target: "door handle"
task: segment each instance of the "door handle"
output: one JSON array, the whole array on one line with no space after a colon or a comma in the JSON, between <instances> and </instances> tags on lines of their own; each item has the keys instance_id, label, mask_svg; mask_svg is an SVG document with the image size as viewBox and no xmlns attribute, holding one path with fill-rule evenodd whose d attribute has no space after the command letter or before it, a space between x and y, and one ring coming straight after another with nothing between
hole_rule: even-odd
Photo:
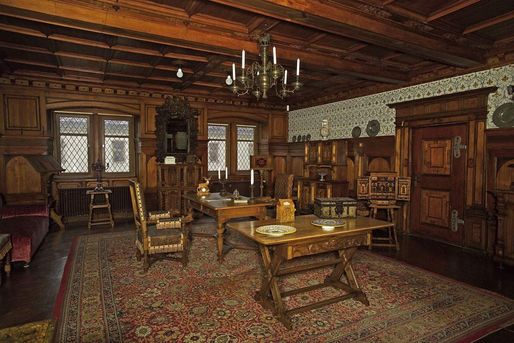
<instances>
[{"instance_id":1,"label":"door handle","mask_svg":"<svg viewBox=\"0 0 514 343\"><path fill-rule=\"evenodd\" d=\"M459 214L457 210L455 209L454 208L451 212L451 231L456 232L458 231L458 226L459 224L463 224L465 223L463 219L459 218Z\"/></svg>"}]
</instances>

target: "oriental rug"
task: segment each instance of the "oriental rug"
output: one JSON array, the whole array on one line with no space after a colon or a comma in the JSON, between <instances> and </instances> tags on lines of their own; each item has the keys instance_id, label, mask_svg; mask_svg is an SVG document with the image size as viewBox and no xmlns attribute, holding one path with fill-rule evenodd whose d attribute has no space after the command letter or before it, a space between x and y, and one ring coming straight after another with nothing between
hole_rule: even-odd
<instances>
[{"instance_id":1,"label":"oriental rug","mask_svg":"<svg viewBox=\"0 0 514 343\"><path fill-rule=\"evenodd\" d=\"M514 318L514 301L493 293L473 287L367 251L358 251L354 259L354 270L370 302L370 307L352 299L293 316L293 330L288 330L274 318L272 312L263 308L252 298L260 283L261 272L260 258L255 251L231 250L222 265L216 261L216 240L206 237L194 237L188 266L184 269L181 264L170 260L156 261L146 274L142 271L142 263L135 260L134 232L84 235L77 239L71 249L56 306L58 322L56 342L355 342L470 342L512 323ZM319 283L331 271L327 268L289 277L280 284L282 288L287 289ZM305 294L286 298L286 307L295 307L307 304L318 298L332 296L341 291L325 288Z\"/></svg>"}]
</instances>

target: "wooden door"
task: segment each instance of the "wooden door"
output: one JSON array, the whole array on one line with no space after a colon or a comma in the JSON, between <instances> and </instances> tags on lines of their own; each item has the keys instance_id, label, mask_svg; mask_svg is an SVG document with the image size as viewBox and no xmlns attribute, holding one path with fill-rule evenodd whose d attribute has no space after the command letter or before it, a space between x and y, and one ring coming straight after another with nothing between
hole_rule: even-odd
<instances>
[{"instance_id":1,"label":"wooden door","mask_svg":"<svg viewBox=\"0 0 514 343\"><path fill-rule=\"evenodd\" d=\"M461 148L459 157L452 148L456 145L455 137L461 136L462 144L467 143L467 127L463 124L453 125L412 129L412 177L413 193L411 207L411 232L417 234L445 241L452 244L462 245L464 226L457 220L463 217L465 198L466 151ZM454 219L452 226L452 215Z\"/></svg>"}]
</instances>

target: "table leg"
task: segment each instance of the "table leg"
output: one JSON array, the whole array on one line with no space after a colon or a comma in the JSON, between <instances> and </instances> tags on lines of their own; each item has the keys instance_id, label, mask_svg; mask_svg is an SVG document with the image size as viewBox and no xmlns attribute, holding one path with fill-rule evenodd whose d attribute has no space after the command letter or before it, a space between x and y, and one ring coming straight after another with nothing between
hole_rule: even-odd
<instances>
[{"instance_id":1,"label":"table leg","mask_svg":"<svg viewBox=\"0 0 514 343\"><path fill-rule=\"evenodd\" d=\"M261 304L264 308L272 308L275 314L288 330L293 328L289 317L286 313L286 309L284 305L278 284L278 278L276 275L283 260L279 254L270 254L270 249L266 246L259 246L263 263L263 276L261 280L261 287L255 296L255 300ZM271 300L270 297L270 292L271 294Z\"/></svg>"},{"instance_id":2,"label":"table leg","mask_svg":"<svg viewBox=\"0 0 514 343\"><path fill-rule=\"evenodd\" d=\"M325 283L344 290L350 293L354 293L356 299L365 305L369 307L369 302L365 294L360 287L355 276L355 274L351 265L351 260L353 256L357 249L357 247L350 248L339 250L339 255L341 259L341 262L337 264L331 274L325 279ZM346 277L348 284L343 283L341 279L343 272Z\"/></svg>"},{"instance_id":3,"label":"table leg","mask_svg":"<svg viewBox=\"0 0 514 343\"><path fill-rule=\"evenodd\" d=\"M217 224L217 241L218 257L218 261L221 263L223 260L223 239L224 227L224 223L220 221L218 221Z\"/></svg>"}]
</instances>

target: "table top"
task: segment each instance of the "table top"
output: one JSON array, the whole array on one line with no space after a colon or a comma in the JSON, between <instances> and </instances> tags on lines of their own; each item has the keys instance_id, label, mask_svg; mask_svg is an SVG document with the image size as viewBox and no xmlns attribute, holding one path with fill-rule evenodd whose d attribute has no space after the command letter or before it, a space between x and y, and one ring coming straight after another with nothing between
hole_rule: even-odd
<instances>
[{"instance_id":1,"label":"table top","mask_svg":"<svg viewBox=\"0 0 514 343\"><path fill-rule=\"evenodd\" d=\"M345 226L337 227L331 231L325 231L319 226L312 225L311 222L319 217L313 215L295 216L295 222L281 223L274 219L228 223L226 224L228 228L238 232L262 245L276 245L301 241L311 239L333 236L352 236L357 234L368 233L375 229L381 229L393 226L393 223L366 217L348 218L343 219ZM296 227L296 232L280 236L270 236L256 232L257 228L264 225L284 225Z\"/></svg>"},{"instance_id":2,"label":"table top","mask_svg":"<svg viewBox=\"0 0 514 343\"><path fill-rule=\"evenodd\" d=\"M199 196L193 193L192 193L182 195L184 199L192 201L214 210L234 208L253 207L264 207L269 206L274 204L274 201L264 201L254 200L240 195L240 199L248 199L248 203L234 203L233 198L229 195L225 196L221 196L220 193L211 193L204 197Z\"/></svg>"}]
</instances>

